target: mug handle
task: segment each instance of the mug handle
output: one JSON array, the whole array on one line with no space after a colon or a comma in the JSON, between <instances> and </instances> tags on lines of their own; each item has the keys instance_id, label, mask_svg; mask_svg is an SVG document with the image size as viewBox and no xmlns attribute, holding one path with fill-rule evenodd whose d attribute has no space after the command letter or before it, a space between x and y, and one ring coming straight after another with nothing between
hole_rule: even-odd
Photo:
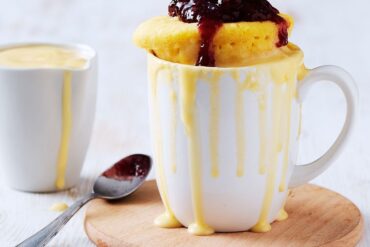
<instances>
[{"instance_id":1,"label":"mug handle","mask_svg":"<svg viewBox=\"0 0 370 247\"><path fill-rule=\"evenodd\" d=\"M304 184L316 177L325 171L335 160L345 145L353 129L356 113L356 109L358 94L358 90L355 83L350 74L341 68L336 66L322 66L308 71L307 75L300 83L298 90L301 100L304 100L311 86L320 81L329 81L335 83L342 91L346 100L347 109L346 118L342 130L334 143L325 154L313 162L305 165L296 165L294 168L291 180L289 184L290 188Z\"/></svg>"}]
</instances>

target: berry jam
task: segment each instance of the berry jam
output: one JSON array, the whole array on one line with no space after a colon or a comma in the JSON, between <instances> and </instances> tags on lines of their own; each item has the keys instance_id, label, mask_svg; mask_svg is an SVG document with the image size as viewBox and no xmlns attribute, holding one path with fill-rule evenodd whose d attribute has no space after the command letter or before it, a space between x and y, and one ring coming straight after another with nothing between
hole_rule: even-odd
<instances>
[{"instance_id":1,"label":"berry jam","mask_svg":"<svg viewBox=\"0 0 370 247\"><path fill-rule=\"evenodd\" d=\"M175 17L177 16L181 21L188 23L198 23L198 26L201 38L200 48L196 65L214 67L215 63L214 52L212 46L213 38L224 23L239 22L271 21L278 25L278 36L279 40L276 44L277 47L281 47L288 44L288 32L289 24L285 19L278 15L279 11L275 8L266 0L171 0L168 10L170 16Z\"/></svg>"},{"instance_id":2,"label":"berry jam","mask_svg":"<svg viewBox=\"0 0 370 247\"><path fill-rule=\"evenodd\" d=\"M116 180L127 180L131 178L138 177L143 178L141 177L146 177L150 170L151 166L151 161L149 157L145 155L137 154L126 157L115 164L110 168L102 174L102 176Z\"/></svg>"}]
</instances>

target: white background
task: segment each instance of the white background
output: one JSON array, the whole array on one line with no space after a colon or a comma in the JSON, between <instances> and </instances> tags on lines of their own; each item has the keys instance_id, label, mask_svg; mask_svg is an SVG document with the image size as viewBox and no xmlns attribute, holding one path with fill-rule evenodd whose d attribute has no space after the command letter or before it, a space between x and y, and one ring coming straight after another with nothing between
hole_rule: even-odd
<instances>
[{"instance_id":1,"label":"white background","mask_svg":"<svg viewBox=\"0 0 370 247\"><path fill-rule=\"evenodd\" d=\"M53 219L58 214L48 210L51 204L62 201L72 203L77 196L88 191L92 178L105 168L127 154L135 152L150 153L147 100L146 61L144 51L137 49L132 42L132 33L139 23L152 16L166 14L166 6L170 0L144 0L138 1L116 0L0 0L0 44L27 41L60 41L86 43L98 50L100 62L98 101L96 121L91 145L85 164L81 186L69 192L43 195L29 194L14 191L7 188L0 176L0 246L12 246ZM346 68L354 77L358 84L360 92L360 105L358 125L349 145L334 165L314 182L332 189L348 197L358 205L364 215L366 232L360 246L370 246L370 117L370 31L370 2L366 0L300 0L272 1L283 12L293 15L297 21L291 40L305 51L305 64L310 68L324 64L334 64ZM323 83L312 90L304 107L303 118L304 118L300 158L300 162L307 162L316 158L326 150L337 134L343 121L345 106L344 98L334 86ZM83 213L79 213L53 241L51 246L91 246L83 231L82 220Z\"/></svg>"}]
</instances>

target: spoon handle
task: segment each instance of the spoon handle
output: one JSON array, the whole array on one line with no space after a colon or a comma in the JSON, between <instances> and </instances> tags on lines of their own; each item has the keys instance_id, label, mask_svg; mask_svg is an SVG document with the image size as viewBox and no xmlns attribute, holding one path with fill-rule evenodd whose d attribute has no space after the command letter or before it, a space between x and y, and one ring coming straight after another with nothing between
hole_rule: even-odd
<instances>
[{"instance_id":1,"label":"spoon handle","mask_svg":"<svg viewBox=\"0 0 370 247\"><path fill-rule=\"evenodd\" d=\"M62 228L72 217L78 210L88 202L96 197L92 192L91 194L85 196L77 201L63 213L50 223L38 232L21 243L15 247L41 247L46 245Z\"/></svg>"}]
</instances>

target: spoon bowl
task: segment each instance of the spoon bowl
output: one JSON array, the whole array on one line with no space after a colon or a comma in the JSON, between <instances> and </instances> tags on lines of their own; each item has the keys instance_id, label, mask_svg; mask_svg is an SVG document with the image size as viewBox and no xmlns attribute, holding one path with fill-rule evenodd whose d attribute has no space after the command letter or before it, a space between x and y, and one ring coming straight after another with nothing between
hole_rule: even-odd
<instances>
[{"instance_id":1,"label":"spoon bowl","mask_svg":"<svg viewBox=\"0 0 370 247\"><path fill-rule=\"evenodd\" d=\"M104 199L113 200L120 199L127 196L135 191L145 180L149 173L151 169L151 158L148 156L140 154L134 154L123 159L114 164L114 165L99 176L96 180L93 187L93 193L99 197Z\"/></svg>"}]
</instances>

